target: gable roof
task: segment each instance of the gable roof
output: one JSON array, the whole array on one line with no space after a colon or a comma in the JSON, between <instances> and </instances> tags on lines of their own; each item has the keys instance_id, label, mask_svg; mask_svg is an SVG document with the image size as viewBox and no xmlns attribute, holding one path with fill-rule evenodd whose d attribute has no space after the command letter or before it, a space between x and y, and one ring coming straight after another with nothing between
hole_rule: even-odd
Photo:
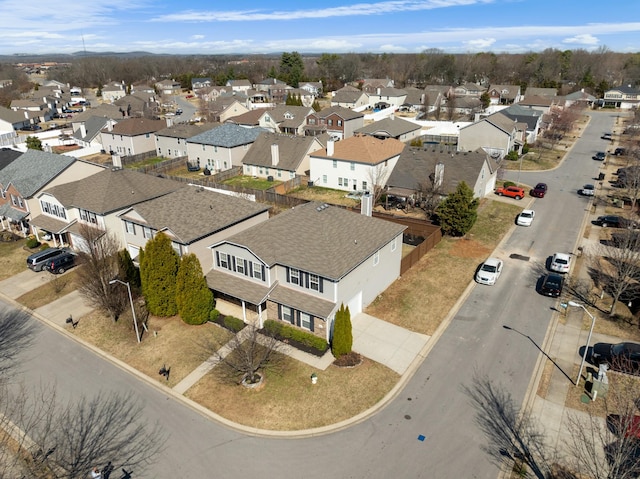
<instances>
[{"instance_id":1,"label":"gable roof","mask_svg":"<svg viewBox=\"0 0 640 479\"><path fill-rule=\"evenodd\" d=\"M248 144L253 143L260 134L267 131L265 128L248 128L230 123L226 123L222 125L194 136L188 139L189 143L203 144L223 147L227 148L231 148Z\"/></svg>"},{"instance_id":2,"label":"gable roof","mask_svg":"<svg viewBox=\"0 0 640 479\"><path fill-rule=\"evenodd\" d=\"M254 126L258 126L260 120L263 116L268 110L260 109L256 108L235 116L233 116L227 119L226 122L234 123L239 125Z\"/></svg>"},{"instance_id":3,"label":"gable roof","mask_svg":"<svg viewBox=\"0 0 640 479\"><path fill-rule=\"evenodd\" d=\"M519 104L514 104L499 112L517 122L526 123L528 131L533 131L538 124L540 118L543 115L541 111L530 107L526 107Z\"/></svg>"},{"instance_id":4,"label":"gable roof","mask_svg":"<svg viewBox=\"0 0 640 479\"><path fill-rule=\"evenodd\" d=\"M94 139L106 125L109 119L102 117L93 116L84 121L85 131L85 137L81 136L81 129L79 128L73 132L73 138L80 140L86 141L90 141Z\"/></svg>"},{"instance_id":5,"label":"gable roof","mask_svg":"<svg viewBox=\"0 0 640 479\"><path fill-rule=\"evenodd\" d=\"M119 120L123 118L122 113L117 106L107 103L103 103L95 107L90 108L84 111L79 113L73 118L72 123L79 123L85 121L90 118L96 116L112 119Z\"/></svg>"},{"instance_id":6,"label":"gable roof","mask_svg":"<svg viewBox=\"0 0 640 479\"><path fill-rule=\"evenodd\" d=\"M269 206L234 196L227 195L199 187L185 186L167 194L135 205L132 209L141 216L150 227L159 230L168 230L183 244L188 244L216 233L269 210ZM127 212L120 216L126 218Z\"/></svg>"},{"instance_id":7,"label":"gable roof","mask_svg":"<svg viewBox=\"0 0 640 479\"><path fill-rule=\"evenodd\" d=\"M250 165L271 167L287 171L296 171L299 166L311 148L313 144L319 145L315 137L309 136L295 136L271 133L262 133L253 144L241 162L245 165ZM278 149L278 161L277 165L273 165L272 150L274 144Z\"/></svg>"},{"instance_id":8,"label":"gable roof","mask_svg":"<svg viewBox=\"0 0 640 479\"><path fill-rule=\"evenodd\" d=\"M187 139L211 129L219 125L218 123L195 124L183 123L179 123L155 132L156 137L165 137Z\"/></svg>"},{"instance_id":9,"label":"gable roof","mask_svg":"<svg viewBox=\"0 0 640 479\"><path fill-rule=\"evenodd\" d=\"M365 135L350 137L334 143L334 151L333 155L329 156L326 148L313 152L311 156L317 158L322 158L332 160L341 160L376 165L386 160L396 157L401 153L406 145L402 142L393 138L381 140L372 136Z\"/></svg>"},{"instance_id":10,"label":"gable roof","mask_svg":"<svg viewBox=\"0 0 640 479\"><path fill-rule=\"evenodd\" d=\"M335 92L335 93L331 98L331 102L338 103L356 103L362 96L368 97L367 93L364 92L355 88L347 90L345 87Z\"/></svg>"},{"instance_id":11,"label":"gable roof","mask_svg":"<svg viewBox=\"0 0 640 479\"><path fill-rule=\"evenodd\" d=\"M7 166L17 158L22 155L22 152L8 148L4 147L0 149L0 171Z\"/></svg>"},{"instance_id":12,"label":"gable roof","mask_svg":"<svg viewBox=\"0 0 640 479\"><path fill-rule=\"evenodd\" d=\"M516 121L500 112L497 112L493 114L486 117L480 121L485 121L510 134L516 127Z\"/></svg>"},{"instance_id":13,"label":"gable roof","mask_svg":"<svg viewBox=\"0 0 640 479\"><path fill-rule=\"evenodd\" d=\"M357 112L351 109L339 106L333 106L320 110L314 114L319 118L325 118L334 114L339 116L346 121L358 118L364 117L364 113Z\"/></svg>"},{"instance_id":14,"label":"gable roof","mask_svg":"<svg viewBox=\"0 0 640 479\"><path fill-rule=\"evenodd\" d=\"M427 149L410 147L404 150L386 182L390 193L394 190L418 191L420 184L431 185L430 175L435 173L436 164L442 163L444 167L442 190L446 195L453 192L461 181L465 181L471 188L475 185L483 165L487 162L492 174L497 168L497 164L481 149L471 152L453 152L436 149Z\"/></svg>"},{"instance_id":15,"label":"gable roof","mask_svg":"<svg viewBox=\"0 0 640 479\"><path fill-rule=\"evenodd\" d=\"M127 169L106 169L100 172L78 181L55 186L45 191L57 199L67 208L74 207L83 209L103 215L167 194L183 186L181 183Z\"/></svg>"},{"instance_id":16,"label":"gable roof","mask_svg":"<svg viewBox=\"0 0 640 479\"><path fill-rule=\"evenodd\" d=\"M385 136L395 138L407 133L421 129L421 126L417 124L395 116L391 116L375 122L358 129L353 133L358 133L376 136Z\"/></svg>"},{"instance_id":17,"label":"gable roof","mask_svg":"<svg viewBox=\"0 0 640 479\"><path fill-rule=\"evenodd\" d=\"M0 185L5 188L10 184L14 186L24 198L32 197L36 192L45 186L52 180L74 163L76 159L70 156L60 155L32 149L29 149L0 171Z\"/></svg>"},{"instance_id":18,"label":"gable roof","mask_svg":"<svg viewBox=\"0 0 640 479\"><path fill-rule=\"evenodd\" d=\"M17 111L13 110L0 106L0 119L8 122L14 124L23 122L28 121L25 115L25 111Z\"/></svg>"},{"instance_id":19,"label":"gable roof","mask_svg":"<svg viewBox=\"0 0 640 479\"><path fill-rule=\"evenodd\" d=\"M557 96L557 88L537 87L528 87L525 91L525 96Z\"/></svg>"},{"instance_id":20,"label":"gable roof","mask_svg":"<svg viewBox=\"0 0 640 479\"><path fill-rule=\"evenodd\" d=\"M490 85L489 91L495 90L502 98L511 99L515 99L517 95L520 90L520 85L502 85L496 84L494 85Z\"/></svg>"},{"instance_id":21,"label":"gable roof","mask_svg":"<svg viewBox=\"0 0 640 479\"><path fill-rule=\"evenodd\" d=\"M394 223L352 212L336 206L325 206L313 202L294 207L256 226L230 237L227 242L248 248L269 266L278 264L314 273L326 278L339 280L402 232L406 227Z\"/></svg>"},{"instance_id":22,"label":"gable roof","mask_svg":"<svg viewBox=\"0 0 640 479\"><path fill-rule=\"evenodd\" d=\"M108 131L107 129L101 130L105 133L108 133L126 136L137 136L158 131L168 126L165 120L153 120L145 118L128 118L118 122L117 124L113 126L112 131Z\"/></svg>"},{"instance_id":23,"label":"gable roof","mask_svg":"<svg viewBox=\"0 0 640 479\"><path fill-rule=\"evenodd\" d=\"M522 105L543 106L547 107L552 105L558 97L531 95L525 95L524 99L519 103Z\"/></svg>"}]
</instances>

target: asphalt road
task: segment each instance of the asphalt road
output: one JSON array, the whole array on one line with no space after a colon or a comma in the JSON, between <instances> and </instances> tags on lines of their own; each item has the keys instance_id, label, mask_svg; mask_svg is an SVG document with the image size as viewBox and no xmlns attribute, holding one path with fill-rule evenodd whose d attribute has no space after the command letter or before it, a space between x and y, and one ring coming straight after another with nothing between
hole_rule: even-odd
<instances>
[{"instance_id":1,"label":"asphalt road","mask_svg":"<svg viewBox=\"0 0 640 479\"><path fill-rule=\"evenodd\" d=\"M197 109L194 105L187 100L178 95L173 97L176 102L177 107L182 109L183 113L174 117L174 122L179 123L185 123L191 121L195 116Z\"/></svg>"},{"instance_id":2,"label":"asphalt road","mask_svg":"<svg viewBox=\"0 0 640 479\"><path fill-rule=\"evenodd\" d=\"M521 173L521 182L532 184L542 180L550 185L546 198L534 200L536 218L531 228L517 227L495 254L505 260L505 270L494 287L476 285L426 360L399 396L373 417L342 431L304 439L271 438L246 435L209 420L161 391L144 383L70 339L34 321L37 342L24 354L27 359L22 376L27 383L55 380L62 397L98 393L102 390L132 391L146 403L145 414L150 421L159 421L170 434L166 449L144 475L134 473L134 478L272 477L281 479L334 477L339 478L496 478L499 471L482 449L485 439L474 423L474 413L462 388L470 383L474 373L485 374L509 390L517 402L523 401L556 301L536 294L535 285L544 269L544 260L555 251L572 251L590 200L576 195L576 189L596 175L599 164L590 159L593 152L606 146L599 134L610 129L616 116L596 111L585 133L560 167L548 173ZM510 258L512 254L521 255L524 259Z\"/></svg>"}]
</instances>

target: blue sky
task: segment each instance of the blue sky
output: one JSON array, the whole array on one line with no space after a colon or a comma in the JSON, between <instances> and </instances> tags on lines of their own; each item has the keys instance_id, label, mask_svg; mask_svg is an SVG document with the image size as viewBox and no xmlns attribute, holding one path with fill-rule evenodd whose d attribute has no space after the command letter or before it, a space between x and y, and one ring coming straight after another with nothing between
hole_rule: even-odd
<instances>
[{"instance_id":1,"label":"blue sky","mask_svg":"<svg viewBox=\"0 0 640 479\"><path fill-rule=\"evenodd\" d=\"M28 0L0 0L0 54L29 53L69 53L82 50L119 52L144 51L155 53L188 54L265 53L288 51L330 53L367 52L414 53L433 48L455 53L486 51L514 53L543 50L547 48L592 50L604 47L615 52L640 52L640 1L636 0L428 0L400 0L357 2L326 0L320 2L271 0L249 1L159 0L46 0L35 3Z\"/></svg>"}]
</instances>

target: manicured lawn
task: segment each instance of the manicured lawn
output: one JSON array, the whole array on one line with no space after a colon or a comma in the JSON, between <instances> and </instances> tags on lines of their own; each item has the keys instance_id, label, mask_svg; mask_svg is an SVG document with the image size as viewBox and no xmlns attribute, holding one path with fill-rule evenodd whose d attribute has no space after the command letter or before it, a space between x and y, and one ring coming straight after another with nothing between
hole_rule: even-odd
<instances>
[{"instance_id":1,"label":"manicured lawn","mask_svg":"<svg viewBox=\"0 0 640 479\"><path fill-rule=\"evenodd\" d=\"M347 192L341 190L337 190L315 186L311 187L305 186L301 186L287 193L292 196L310 201L322 202L352 207L356 207L360 204L359 200L347 197Z\"/></svg>"},{"instance_id":2,"label":"manicured lawn","mask_svg":"<svg viewBox=\"0 0 640 479\"><path fill-rule=\"evenodd\" d=\"M52 280L35 289L28 292L15 300L29 309L36 309L52 302L72 292L77 288L77 284L76 280L78 271L78 266L65 274L61 275L54 275Z\"/></svg>"},{"instance_id":3,"label":"manicured lawn","mask_svg":"<svg viewBox=\"0 0 640 479\"><path fill-rule=\"evenodd\" d=\"M25 248L25 239L11 242L0 242L0 280L3 280L23 271L26 269L26 259L32 252Z\"/></svg>"}]
</instances>

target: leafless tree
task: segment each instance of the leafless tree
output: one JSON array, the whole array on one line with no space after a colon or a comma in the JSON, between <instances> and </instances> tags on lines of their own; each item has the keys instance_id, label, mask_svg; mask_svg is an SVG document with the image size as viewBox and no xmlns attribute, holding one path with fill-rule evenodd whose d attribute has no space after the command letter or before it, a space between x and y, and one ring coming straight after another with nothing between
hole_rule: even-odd
<instances>
[{"instance_id":1,"label":"leafless tree","mask_svg":"<svg viewBox=\"0 0 640 479\"><path fill-rule=\"evenodd\" d=\"M283 356L278 353L284 353L285 347L275 336L267 334L261 334L254 325L248 325L239 332L222 348L218 345L213 345L216 368L221 377L226 380L238 383L245 382L250 384L260 381L260 371L269 368L279 368Z\"/></svg>"},{"instance_id":2,"label":"leafless tree","mask_svg":"<svg viewBox=\"0 0 640 479\"><path fill-rule=\"evenodd\" d=\"M456 108L456 96L452 94L447 100L446 104L447 120L451 121L455 118Z\"/></svg>"},{"instance_id":3,"label":"leafless tree","mask_svg":"<svg viewBox=\"0 0 640 479\"><path fill-rule=\"evenodd\" d=\"M384 190L385 185L390 173L389 168L383 163L370 167L367 173L368 187L373 199L373 205L377 204Z\"/></svg>"},{"instance_id":4,"label":"leafless tree","mask_svg":"<svg viewBox=\"0 0 640 479\"><path fill-rule=\"evenodd\" d=\"M612 297L612 302L609 313L614 316L617 303L621 298L630 301L640 297L640 248L640 231L624 229L613 233L611 240L602 243L589 252L589 273L597 286Z\"/></svg>"},{"instance_id":5,"label":"leafless tree","mask_svg":"<svg viewBox=\"0 0 640 479\"><path fill-rule=\"evenodd\" d=\"M441 181L437 181L436 174L432 172L429 176L427 181L419 182L417 189L419 198L417 202L418 204L426 213L430 217L434 214L439 204L445 196L443 192L442 183Z\"/></svg>"},{"instance_id":6,"label":"leafless tree","mask_svg":"<svg viewBox=\"0 0 640 479\"><path fill-rule=\"evenodd\" d=\"M124 468L140 473L163 448L166 436L158 424L149 425L141 418L142 404L130 394L108 393L100 391L93 397L81 396L70 401L61 401L54 386L42 386L32 389L22 388L13 394L6 389L2 390L0 404L0 448L5 447L5 458L11 467L28 471L28 477L54 479L75 479L86 478L89 471L96 467L103 468L107 466L113 470Z\"/></svg>"},{"instance_id":7,"label":"leafless tree","mask_svg":"<svg viewBox=\"0 0 640 479\"><path fill-rule=\"evenodd\" d=\"M544 433L539 427L529 412L523 411L506 389L496 384L488 377L476 373L470 385L463 388L475 410L475 419L478 426L486 436L487 442L484 448L491 460L499 466L503 465L505 459L511 459L530 468L535 477L539 479L547 479L550 473L552 461L546 446Z\"/></svg>"},{"instance_id":8,"label":"leafless tree","mask_svg":"<svg viewBox=\"0 0 640 479\"><path fill-rule=\"evenodd\" d=\"M88 300L102 310L108 313L115 321L126 308L128 303L127 290L120 285L109 284L110 281L118 276L119 272L118 256L119 244L114 234L88 225L84 224L80 227L80 235L83 243L79 246L82 265L78 272L79 280L79 292Z\"/></svg>"},{"instance_id":9,"label":"leafless tree","mask_svg":"<svg viewBox=\"0 0 640 479\"><path fill-rule=\"evenodd\" d=\"M28 324L29 316L25 313L3 305L0 309L0 382L8 377L15 368L17 364L17 355L31 344L33 337L33 328Z\"/></svg>"}]
</instances>

